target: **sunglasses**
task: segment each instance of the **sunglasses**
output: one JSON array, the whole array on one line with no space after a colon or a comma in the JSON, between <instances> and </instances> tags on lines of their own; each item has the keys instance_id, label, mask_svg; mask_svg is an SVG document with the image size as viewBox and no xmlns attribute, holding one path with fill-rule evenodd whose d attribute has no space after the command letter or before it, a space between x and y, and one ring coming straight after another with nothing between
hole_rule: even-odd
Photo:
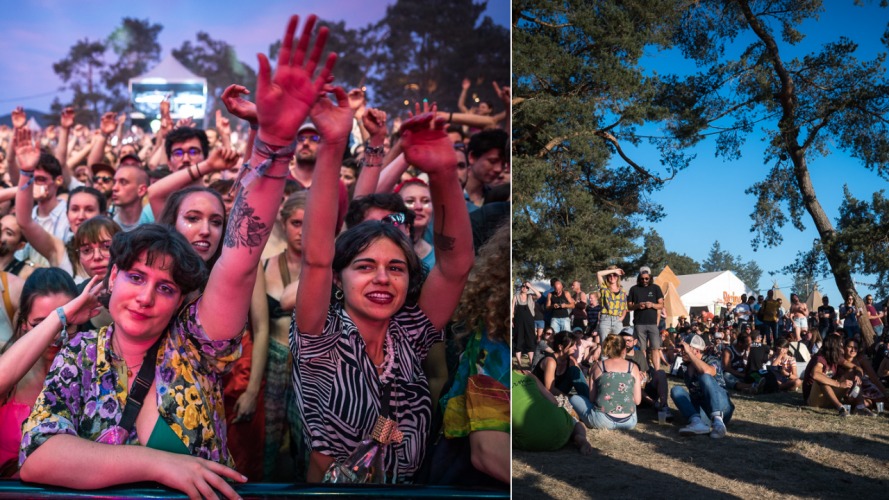
<instances>
[{"instance_id":1,"label":"sunglasses","mask_svg":"<svg viewBox=\"0 0 889 500\"><path fill-rule=\"evenodd\" d=\"M391 214L387 215L381 219L381 222L388 223L393 225L397 227L405 224L405 215L401 213Z\"/></svg>"},{"instance_id":2,"label":"sunglasses","mask_svg":"<svg viewBox=\"0 0 889 500\"><path fill-rule=\"evenodd\" d=\"M202 150L198 148L189 148L188 150L178 149L172 151L172 156L178 159L183 158L186 154L190 157L193 158L203 154Z\"/></svg>"},{"instance_id":3,"label":"sunglasses","mask_svg":"<svg viewBox=\"0 0 889 500\"><path fill-rule=\"evenodd\" d=\"M94 183L100 183L98 182L107 183L113 182L113 177L109 176L94 176L92 179Z\"/></svg>"},{"instance_id":4,"label":"sunglasses","mask_svg":"<svg viewBox=\"0 0 889 500\"><path fill-rule=\"evenodd\" d=\"M302 135L297 137L297 142L299 143L303 143L307 141L310 141L314 143L318 143L320 140L320 136L318 135Z\"/></svg>"}]
</instances>

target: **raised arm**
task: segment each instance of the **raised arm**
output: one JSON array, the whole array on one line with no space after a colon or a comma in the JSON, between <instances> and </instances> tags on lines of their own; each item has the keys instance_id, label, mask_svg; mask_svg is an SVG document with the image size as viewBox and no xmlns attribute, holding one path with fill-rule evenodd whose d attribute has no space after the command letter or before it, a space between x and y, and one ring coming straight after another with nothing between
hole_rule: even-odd
<instances>
[{"instance_id":1,"label":"raised arm","mask_svg":"<svg viewBox=\"0 0 889 500\"><path fill-rule=\"evenodd\" d=\"M469 78L464 78L462 85L462 89L460 95L458 99L458 108L461 113L467 113L471 112L466 108L465 104L465 100L469 89L471 85Z\"/></svg>"},{"instance_id":2,"label":"raised arm","mask_svg":"<svg viewBox=\"0 0 889 500\"><path fill-rule=\"evenodd\" d=\"M369 146L364 153L364 162L354 188L353 198L359 198L375 192L379 181L383 164L383 145L386 135L386 123L387 117L386 112L371 108L366 110L362 118L363 127L370 135Z\"/></svg>"},{"instance_id":3,"label":"raised arm","mask_svg":"<svg viewBox=\"0 0 889 500\"><path fill-rule=\"evenodd\" d=\"M468 113L455 113L441 112L441 111L436 114L440 118L445 118L450 123L460 125L468 125L468 126L480 129L486 129L495 128L497 123L493 117Z\"/></svg>"},{"instance_id":4,"label":"raised arm","mask_svg":"<svg viewBox=\"0 0 889 500\"><path fill-rule=\"evenodd\" d=\"M434 113L424 113L405 122L402 126L402 145L407 161L428 175L430 192L435 215L433 233L436 261L427 278L417 304L437 329L443 328L453 313L460 299L467 279L475 261L469 215L456 171L457 163L452 144L445 131L445 120L434 118Z\"/></svg>"},{"instance_id":5,"label":"raised arm","mask_svg":"<svg viewBox=\"0 0 889 500\"><path fill-rule=\"evenodd\" d=\"M216 127L218 138L222 146L227 149L231 149L231 129L230 120L222 116L221 110L217 109L216 112Z\"/></svg>"},{"instance_id":6,"label":"raised arm","mask_svg":"<svg viewBox=\"0 0 889 500\"><path fill-rule=\"evenodd\" d=\"M303 239L313 243L303 247L300 283L296 298L296 326L301 334L318 335L322 333L328 310L333 276L332 265L335 252L334 242L337 217L337 197L339 182L339 165L352 127L352 114L345 91L337 86L335 93L338 102L336 106L326 97L322 97L312 109L311 116L321 138L312 183L311 194L308 198L304 218Z\"/></svg>"},{"instance_id":7,"label":"raised arm","mask_svg":"<svg viewBox=\"0 0 889 500\"><path fill-rule=\"evenodd\" d=\"M61 322L59 316L53 311L37 326L33 328L14 343L8 349L0 358L0 402L31 368L57 338L61 330ZM99 304L97 298L98 288L94 289L98 278L94 277L81 295L62 307L70 326L84 323L99 313ZM10 274L9 279L16 277Z\"/></svg>"},{"instance_id":8,"label":"raised arm","mask_svg":"<svg viewBox=\"0 0 889 500\"><path fill-rule=\"evenodd\" d=\"M385 166L381 172L375 192L378 193L391 193L409 167L409 165L400 151L400 141L390 151L390 155L398 147L397 155Z\"/></svg>"},{"instance_id":9,"label":"raised arm","mask_svg":"<svg viewBox=\"0 0 889 500\"><path fill-rule=\"evenodd\" d=\"M253 146L256 136L257 117L255 104L240 97L240 94L249 94L250 92L245 87L238 85L231 85L225 89L222 95L222 101L228 111L235 116L249 122L251 126L246 145L244 160L245 164L250 160Z\"/></svg>"},{"instance_id":10,"label":"raised arm","mask_svg":"<svg viewBox=\"0 0 889 500\"><path fill-rule=\"evenodd\" d=\"M14 185L18 183L19 171L18 163L16 160L16 148L15 144L11 144L7 153L7 162L11 183ZM17 142L17 134L19 130L23 129L27 121L26 116L22 107L18 106L15 110L12 111L11 116L13 126L12 139L13 142Z\"/></svg>"},{"instance_id":11,"label":"raised arm","mask_svg":"<svg viewBox=\"0 0 889 500\"><path fill-rule=\"evenodd\" d=\"M53 267L58 267L63 259L65 250L65 243L48 232L33 219L31 209L34 205L33 189L35 185L32 181L35 169L39 162L40 154L39 150L32 144L30 130L24 128L17 131L17 159L22 173L19 177L18 183L19 187L15 196L16 204L19 208L16 212L16 219L22 233L35 250L45 257Z\"/></svg>"},{"instance_id":12,"label":"raised arm","mask_svg":"<svg viewBox=\"0 0 889 500\"><path fill-rule=\"evenodd\" d=\"M60 120L59 135L59 141L55 153L55 155L61 166L63 181L63 186L69 187L72 175L68 160L68 145L70 132L74 122L74 111L72 107L67 107L62 111Z\"/></svg>"},{"instance_id":13,"label":"raised arm","mask_svg":"<svg viewBox=\"0 0 889 500\"><path fill-rule=\"evenodd\" d=\"M198 164L177 171L157 181L148 188L148 196L152 211L156 219L159 218L168 197L175 192L187 187L208 173L227 170L237 164L239 157L235 150L224 148L216 148L211 153L209 158Z\"/></svg>"},{"instance_id":14,"label":"raised arm","mask_svg":"<svg viewBox=\"0 0 889 500\"><path fill-rule=\"evenodd\" d=\"M267 57L259 53L259 69L257 82L257 114L260 127L250 163L252 169L244 178L232 207L220 257L211 273L199 311L206 334L212 339L227 339L238 335L243 329L256 279L256 271L263 248L267 241L283 196L284 182L293 152L291 145L294 141L298 128L304 121L327 83L336 59L336 52L330 54L317 79L312 80L328 36L328 28L320 28L310 56L306 62L306 54L317 18L313 15L308 18L291 61L291 50L298 17L291 18L284 36L276 70L273 77ZM272 161L271 154L285 148L284 152ZM342 156L341 149L336 162L337 167ZM323 160L319 150L318 162ZM345 102L345 93L339 90Z\"/></svg>"},{"instance_id":15,"label":"raised arm","mask_svg":"<svg viewBox=\"0 0 889 500\"><path fill-rule=\"evenodd\" d=\"M103 115L100 121L99 133L99 137L94 137L87 163L89 167L97 163L102 163L105 153L105 146L109 136L116 130L117 124L116 115L112 112L108 112Z\"/></svg>"}]
</instances>

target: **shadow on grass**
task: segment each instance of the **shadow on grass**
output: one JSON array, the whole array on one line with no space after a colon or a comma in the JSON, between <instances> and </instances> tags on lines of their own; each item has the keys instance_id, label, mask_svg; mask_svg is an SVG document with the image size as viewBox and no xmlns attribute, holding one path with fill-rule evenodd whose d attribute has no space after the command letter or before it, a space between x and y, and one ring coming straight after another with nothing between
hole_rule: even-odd
<instances>
[{"instance_id":1,"label":"shadow on grass","mask_svg":"<svg viewBox=\"0 0 889 500\"><path fill-rule=\"evenodd\" d=\"M723 498L728 499L741 499L736 496L679 478L675 476L606 456L596 448L591 456L581 456L573 446L568 445L556 452L542 453L513 451L513 458L533 465L533 473L512 479L512 498L517 499L557 499L574 498L567 493L553 496L553 486L543 484L547 477L584 491L594 499L606 498L613 499L665 498L686 500ZM571 453L577 457L567 462L571 465L566 467L565 455ZM602 489L594 487L597 482L607 487ZM653 491L640 491L640 489L650 489L654 485Z\"/></svg>"},{"instance_id":2,"label":"shadow on grass","mask_svg":"<svg viewBox=\"0 0 889 500\"><path fill-rule=\"evenodd\" d=\"M883 461L889 460L889 447L852 436L828 432L804 432L791 427L777 427L743 420L743 412L736 409L733 420L727 425L729 433L726 439L715 440L705 436L682 438L677 432L686 423L680 415L672 425L661 426L654 422L653 412L643 409L640 414L639 432L630 434L634 438L654 446L657 453L692 463L696 466L727 479L763 487L781 494L818 498L831 498L855 496L862 498L885 498L887 488L882 480L828 466L831 450L861 456L863 446L869 444L867 456ZM812 444L825 449L823 460L818 461L802 454ZM820 454L819 450L812 448L810 454ZM674 495L684 496L683 492L673 491Z\"/></svg>"}]
</instances>

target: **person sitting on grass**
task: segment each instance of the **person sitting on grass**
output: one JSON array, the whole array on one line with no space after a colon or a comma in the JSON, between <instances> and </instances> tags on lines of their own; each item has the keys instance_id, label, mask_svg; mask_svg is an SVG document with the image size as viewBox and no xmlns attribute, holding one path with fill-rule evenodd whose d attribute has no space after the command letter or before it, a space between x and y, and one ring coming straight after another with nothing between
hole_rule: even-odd
<instances>
[{"instance_id":1,"label":"person sitting on grass","mask_svg":"<svg viewBox=\"0 0 889 500\"><path fill-rule=\"evenodd\" d=\"M724 349L721 356L723 369L723 375L726 389L733 389L737 391L744 391L749 388L751 384L744 382L745 374L752 341L750 335L742 332L738 337L735 343Z\"/></svg>"},{"instance_id":2,"label":"person sitting on grass","mask_svg":"<svg viewBox=\"0 0 889 500\"><path fill-rule=\"evenodd\" d=\"M544 385L549 392L558 399L566 398L573 388L578 394L589 394L589 387L579 367L570 362L571 357L577 348L575 339L569 331L561 331L553 336L550 346L554 352L545 354L533 373Z\"/></svg>"},{"instance_id":3,"label":"person sitting on grass","mask_svg":"<svg viewBox=\"0 0 889 500\"><path fill-rule=\"evenodd\" d=\"M680 436L691 436L710 433L711 438L723 438L726 433L726 425L731 419L734 409L734 405L725 390L725 382L723 378L721 362L715 357L703 355L702 351L706 348L705 341L695 334L688 342L681 342L681 356L687 367L685 374L686 387L674 386L671 391L671 399L690 424L680 430ZM712 428L703 423L700 418L701 409L708 413L712 422Z\"/></svg>"},{"instance_id":4,"label":"person sitting on grass","mask_svg":"<svg viewBox=\"0 0 889 500\"><path fill-rule=\"evenodd\" d=\"M557 401L538 379L527 372L513 371L511 396L512 402L512 440L514 449L526 451L556 451L569 442L573 443L582 455L589 455L594 451L586 436L586 427L558 405Z\"/></svg>"},{"instance_id":5,"label":"person sitting on grass","mask_svg":"<svg viewBox=\"0 0 889 500\"><path fill-rule=\"evenodd\" d=\"M836 408L840 417L850 417L849 413L840 401L845 399L853 387L859 379L860 368L845 360L843 354L843 344L839 334L829 334L824 340L822 347L814 358L808 365L803 378L803 398L809 406L824 408ZM846 371L841 374L837 371L841 366Z\"/></svg>"},{"instance_id":6,"label":"person sitting on grass","mask_svg":"<svg viewBox=\"0 0 889 500\"><path fill-rule=\"evenodd\" d=\"M774 355L770 363L770 367L774 372L778 381L779 389L783 391L794 391L802 385L802 380L798 377L796 361L794 356L789 351L791 342L785 337L781 337L775 343L775 350Z\"/></svg>"},{"instance_id":7,"label":"person sitting on grass","mask_svg":"<svg viewBox=\"0 0 889 500\"><path fill-rule=\"evenodd\" d=\"M666 412L667 419L673 419L672 412L669 410L667 401L668 393L668 385L665 370L660 370L654 371L649 365L644 352L636 347L637 340L631 331L623 330L620 335L625 343L625 351L624 358L635 363L642 375L642 398L643 402L651 405L657 410Z\"/></svg>"},{"instance_id":8,"label":"person sitting on grass","mask_svg":"<svg viewBox=\"0 0 889 500\"><path fill-rule=\"evenodd\" d=\"M634 428L637 422L636 406L641 402L642 373L634 362L626 360L626 344L620 335L611 335L606 338L602 348L607 359L594 365L592 371L589 397L579 391L570 400L579 418L587 427L610 430L628 430Z\"/></svg>"},{"instance_id":9,"label":"person sitting on grass","mask_svg":"<svg viewBox=\"0 0 889 500\"><path fill-rule=\"evenodd\" d=\"M843 357L846 362L851 364L859 370L860 380L856 383L860 384L860 390L856 391L854 386L845 404L853 405L853 413L868 416L877 416L867 407L874 407L876 403L881 402L885 403L889 401L886 390L865 354L860 350L860 343L852 339L847 339L844 344ZM841 375L847 369L844 367L838 370Z\"/></svg>"},{"instance_id":10,"label":"person sitting on grass","mask_svg":"<svg viewBox=\"0 0 889 500\"><path fill-rule=\"evenodd\" d=\"M533 372L546 353L553 353L553 351L549 344L554 333L553 327L546 327L542 333L539 341L537 342L531 364L530 371Z\"/></svg>"},{"instance_id":11,"label":"person sitting on grass","mask_svg":"<svg viewBox=\"0 0 889 500\"><path fill-rule=\"evenodd\" d=\"M575 327L572 332L572 336L576 339L577 348L575 352L572 356L572 364L579 367L586 377L589 375L592 364L600 357L600 348L596 342L590 337L583 337L583 327Z\"/></svg>"}]
</instances>

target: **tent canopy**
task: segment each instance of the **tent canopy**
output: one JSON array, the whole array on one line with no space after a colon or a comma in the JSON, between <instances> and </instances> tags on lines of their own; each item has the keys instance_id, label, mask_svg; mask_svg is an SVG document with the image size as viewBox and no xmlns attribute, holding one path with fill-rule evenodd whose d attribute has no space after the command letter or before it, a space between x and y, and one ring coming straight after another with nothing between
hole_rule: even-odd
<instances>
[{"instance_id":1,"label":"tent canopy","mask_svg":"<svg viewBox=\"0 0 889 500\"><path fill-rule=\"evenodd\" d=\"M808 309L810 313L817 311L818 307L820 307L822 303L822 294L816 289L807 297L806 304Z\"/></svg>"},{"instance_id":2,"label":"tent canopy","mask_svg":"<svg viewBox=\"0 0 889 500\"><path fill-rule=\"evenodd\" d=\"M681 283L680 281L673 272L667 264L663 270L654 280L655 284L659 285L665 295L666 295L667 291L667 283L672 283L674 288L678 288Z\"/></svg>"}]
</instances>

